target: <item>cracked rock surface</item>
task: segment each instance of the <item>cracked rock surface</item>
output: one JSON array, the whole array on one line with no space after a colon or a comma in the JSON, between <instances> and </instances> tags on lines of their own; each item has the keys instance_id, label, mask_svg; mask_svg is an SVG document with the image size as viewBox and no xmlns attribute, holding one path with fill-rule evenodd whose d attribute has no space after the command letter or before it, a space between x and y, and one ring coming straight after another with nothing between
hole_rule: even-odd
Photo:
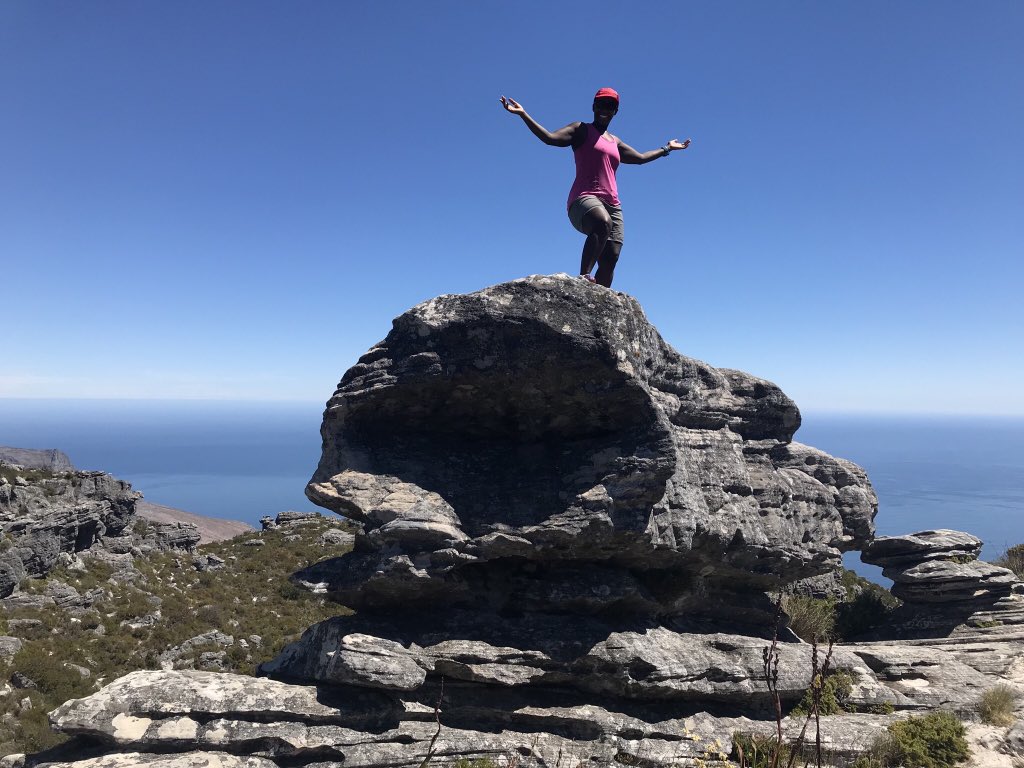
<instances>
[{"instance_id":1,"label":"cracked rock surface","mask_svg":"<svg viewBox=\"0 0 1024 768\"><path fill-rule=\"evenodd\" d=\"M323 416L323 457L306 493L313 501L364 525L353 555L309 569L301 579L361 611L409 604L508 610L558 610L577 614L622 613L726 620L711 593L744 605L749 595L837 569L843 551L859 548L871 538L877 499L864 472L854 464L792 441L801 419L796 405L771 383L738 371L718 369L679 354L660 337L633 298L559 275L529 277L467 295L443 296L415 307L395 320L392 332L344 375ZM763 623L763 610L747 617Z\"/></svg>"}]
</instances>

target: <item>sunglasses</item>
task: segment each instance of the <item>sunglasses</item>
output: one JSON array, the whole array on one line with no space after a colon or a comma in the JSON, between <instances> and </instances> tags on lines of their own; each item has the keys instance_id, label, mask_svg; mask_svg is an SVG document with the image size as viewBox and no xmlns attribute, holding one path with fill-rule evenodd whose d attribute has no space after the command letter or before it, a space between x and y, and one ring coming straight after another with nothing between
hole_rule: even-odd
<instances>
[{"instance_id":1,"label":"sunglasses","mask_svg":"<svg viewBox=\"0 0 1024 768\"><path fill-rule=\"evenodd\" d=\"M599 109L603 111L617 111L618 107L618 103L614 100L610 99L601 99L599 100L595 100L593 104L594 109Z\"/></svg>"}]
</instances>

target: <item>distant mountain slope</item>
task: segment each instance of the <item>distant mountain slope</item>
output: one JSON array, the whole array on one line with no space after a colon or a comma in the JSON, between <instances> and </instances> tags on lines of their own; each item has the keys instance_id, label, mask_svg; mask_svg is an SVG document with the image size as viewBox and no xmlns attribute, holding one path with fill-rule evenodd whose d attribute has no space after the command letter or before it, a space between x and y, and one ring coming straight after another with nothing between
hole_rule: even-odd
<instances>
[{"instance_id":1,"label":"distant mountain slope","mask_svg":"<svg viewBox=\"0 0 1024 768\"><path fill-rule=\"evenodd\" d=\"M54 471L69 471L74 469L69 457L61 451L54 449L28 449L0 446L0 463L13 464L36 469L42 469Z\"/></svg>"},{"instance_id":2,"label":"distant mountain slope","mask_svg":"<svg viewBox=\"0 0 1024 768\"><path fill-rule=\"evenodd\" d=\"M232 538L243 533L254 530L252 526L240 521L207 517L166 506L152 503L140 498L136 505L136 512L140 517L153 522L184 522L196 525L201 535L200 544L207 544Z\"/></svg>"}]
</instances>

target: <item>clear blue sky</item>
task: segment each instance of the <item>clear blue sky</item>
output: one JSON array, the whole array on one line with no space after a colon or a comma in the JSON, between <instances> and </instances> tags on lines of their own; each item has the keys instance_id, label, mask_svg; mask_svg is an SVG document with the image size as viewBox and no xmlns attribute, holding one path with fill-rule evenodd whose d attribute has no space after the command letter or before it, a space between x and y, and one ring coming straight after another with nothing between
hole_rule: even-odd
<instances>
[{"instance_id":1,"label":"clear blue sky","mask_svg":"<svg viewBox=\"0 0 1024 768\"><path fill-rule=\"evenodd\" d=\"M690 150L618 173L628 235L614 286L637 297L667 340L684 354L774 380L806 410L1024 413L1024 265L1024 2L721 2L656 4L515 2L1 1L0 6L0 226L6 323L0 397L184 397L327 400L343 371L389 330L392 318L422 300L531 274L577 271L581 241L563 212L574 166L570 150L545 147L497 103L499 95L513 96L548 129L589 117L590 98L601 85L619 89L623 104L610 129L640 151L692 136Z\"/></svg>"}]
</instances>

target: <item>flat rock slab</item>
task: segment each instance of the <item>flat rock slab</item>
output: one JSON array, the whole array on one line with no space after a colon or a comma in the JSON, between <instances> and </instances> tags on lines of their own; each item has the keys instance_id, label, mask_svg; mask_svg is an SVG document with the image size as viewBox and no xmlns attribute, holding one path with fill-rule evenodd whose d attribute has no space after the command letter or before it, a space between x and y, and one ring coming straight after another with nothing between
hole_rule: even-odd
<instances>
[{"instance_id":1,"label":"flat rock slab","mask_svg":"<svg viewBox=\"0 0 1024 768\"><path fill-rule=\"evenodd\" d=\"M66 702L49 715L54 728L69 735L83 734L126 746L143 737L154 723L175 716L185 716L203 719L230 716L240 719L255 718L337 724L350 727L371 727L397 717L397 704L370 691L351 691L343 700L313 686L295 686L267 679L240 675L184 670L180 671L137 671L120 678L91 696Z\"/></svg>"},{"instance_id":2,"label":"flat rock slab","mask_svg":"<svg viewBox=\"0 0 1024 768\"><path fill-rule=\"evenodd\" d=\"M427 620L415 626L393 627L385 637L369 634L375 622L364 617L341 617L317 624L261 670L273 676L316 683L349 683L404 692L417 690L429 676L505 689L557 687L599 697L690 702L741 702L751 708L766 706L769 700L762 678L762 654L771 641L739 635L681 633L656 624L622 631L596 620L576 621L572 633L559 632L564 623L557 617L526 616L513 625L503 620L457 611L431 626ZM810 681L811 646L797 643L780 643L779 691L785 701L798 701ZM876 681L859 657L837 647L833 657L833 668L848 670L857 682L856 700L864 706L903 703L901 698ZM389 630L386 622L377 621L377 632Z\"/></svg>"},{"instance_id":3,"label":"flat rock slab","mask_svg":"<svg viewBox=\"0 0 1024 768\"><path fill-rule=\"evenodd\" d=\"M894 581L892 593L903 600L914 603L936 603L972 601L981 599L987 596L1008 594L1018 581L1015 573L1011 570L981 561L962 563L945 560L928 560L909 567L886 567L882 574Z\"/></svg>"},{"instance_id":4,"label":"flat rock slab","mask_svg":"<svg viewBox=\"0 0 1024 768\"><path fill-rule=\"evenodd\" d=\"M920 646L905 647L898 644L871 645L859 644L847 648L870 668L879 681L901 694L911 706L922 709L948 709L973 717L981 694L996 683L994 678L959 660L955 654L939 648Z\"/></svg>"},{"instance_id":5,"label":"flat rock slab","mask_svg":"<svg viewBox=\"0 0 1024 768\"><path fill-rule=\"evenodd\" d=\"M279 768L276 763L268 759L250 756L239 756L221 752L190 752L178 754L122 753L70 762L41 763L38 768Z\"/></svg>"},{"instance_id":6,"label":"flat rock slab","mask_svg":"<svg viewBox=\"0 0 1024 768\"><path fill-rule=\"evenodd\" d=\"M861 561L884 567L911 565L933 559L948 560L964 558L976 559L981 550L983 542L969 533L948 529L936 529L901 535L877 537L862 550Z\"/></svg>"}]
</instances>

